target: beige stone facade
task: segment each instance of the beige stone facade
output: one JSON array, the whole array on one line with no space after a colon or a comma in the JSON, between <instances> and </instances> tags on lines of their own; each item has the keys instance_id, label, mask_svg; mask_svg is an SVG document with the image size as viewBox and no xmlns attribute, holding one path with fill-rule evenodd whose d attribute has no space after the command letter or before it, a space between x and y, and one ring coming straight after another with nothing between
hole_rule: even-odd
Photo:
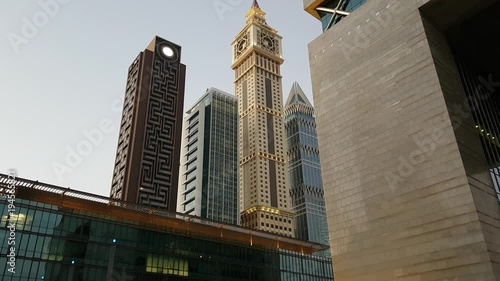
<instances>
[{"instance_id":1,"label":"beige stone facade","mask_svg":"<svg viewBox=\"0 0 500 281\"><path fill-rule=\"evenodd\" d=\"M309 47L314 96L331 248L336 281L445 281L500 280L500 206L472 115L456 110L457 106L465 109L467 100L450 42L448 29L459 25L491 5L495 1L481 1L369 0L310 43ZM322 1L303 0L307 10Z\"/></svg>"},{"instance_id":2,"label":"beige stone facade","mask_svg":"<svg viewBox=\"0 0 500 281\"><path fill-rule=\"evenodd\" d=\"M281 36L266 23L265 14L255 2L253 7L247 15L246 25L233 42L233 63L232 67L235 72L235 93L238 99L239 128L238 137L240 205L241 217L241 225L248 227L293 237L293 214L290 210L291 206L288 189L284 148L285 135L284 130L282 88L282 83L280 67L283 62L281 43Z\"/></svg>"}]
</instances>

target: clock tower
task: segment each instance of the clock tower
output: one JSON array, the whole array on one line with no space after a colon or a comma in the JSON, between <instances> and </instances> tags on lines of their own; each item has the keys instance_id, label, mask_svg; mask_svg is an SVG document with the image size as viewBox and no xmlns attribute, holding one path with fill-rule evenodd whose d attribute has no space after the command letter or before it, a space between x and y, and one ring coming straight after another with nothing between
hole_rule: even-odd
<instances>
[{"instance_id":1,"label":"clock tower","mask_svg":"<svg viewBox=\"0 0 500 281\"><path fill-rule=\"evenodd\" d=\"M246 17L246 25L236 37L232 44L233 56L232 68L235 72L235 92L238 99L238 110L239 118L238 133L239 177L241 222L243 226L293 237L293 214L290 210L291 205L287 181L286 162L284 147L284 142L286 138L284 131L281 66L284 61L282 55L282 37L272 28L267 24L265 14L255 0Z\"/></svg>"}]
</instances>

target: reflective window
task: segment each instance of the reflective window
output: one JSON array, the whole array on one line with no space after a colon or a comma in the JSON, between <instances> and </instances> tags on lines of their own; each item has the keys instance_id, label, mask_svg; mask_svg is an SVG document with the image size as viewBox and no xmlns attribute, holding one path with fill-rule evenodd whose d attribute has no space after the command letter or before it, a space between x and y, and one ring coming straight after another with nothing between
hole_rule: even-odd
<instances>
[{"instance_id":1,"label":"reflective window","mask_svg":"<svg viewBox=\"0 0 500 281\"><path fill-rule=\"evenodd\" d=\"M47 205L42 207L33 202L24 200L18 203L18 216L8 216L4 198L0 198L0 239L5 242L10 234L7 228L9 223L19 223L15 235L17 250L15 275L7 271L8 267L6 254L0 256L0 281L17 281L40 280L106 281L108 275L127 280L192 280L190 279L174 279L180 277L204 280L280 280L280 276L293 276L299 280L332 280L331 260L292 252L283 252L240 245L226 244L220 241L211 241L174 233L155 231L142 226L137 226L130 222L117 221L111 218ZM0 243L1 253L7 253L8 243Z\"/></svg>"},{"instance_id":2,"label":"reflective window","mask_svg":"<svg viewBox=\"0 0 500 281\"><path fill-rule=\"evenodd\" d=\"M320 7L335 9L338 7L339 10L351 13L367 1L365 0L328 0L323 3ZM321 17L322 28L324 32L325 31L333 26L341 20L343 16L337 14L334 17L332 13L320 11L319 13Z\"/></svg>"}]
</instances>

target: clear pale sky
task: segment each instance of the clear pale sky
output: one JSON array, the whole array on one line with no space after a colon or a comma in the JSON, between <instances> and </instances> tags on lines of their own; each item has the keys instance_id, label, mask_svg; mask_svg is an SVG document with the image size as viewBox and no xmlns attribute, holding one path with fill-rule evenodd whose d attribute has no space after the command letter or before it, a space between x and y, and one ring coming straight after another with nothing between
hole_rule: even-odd
<instances>
[{"instance_id":1,"label":"clear pale sky","mask_svg":"<svg viewBox=\"0 0 500 281\"><path fill-rule=\"evenodd\" d=\"M244 17L251 5L251 0L212 0L102 1L64 0L16 1L0 1L0 123L1 127L0 150L0 173L7 173L8 169L15 168L21 177L103 195L109 195L128 67L140 51L144 50L154 36L157 35L183 46L182 62L187 65L185 108L190 107L210 87L215 87L230 93L234 93L230 43L244 26ZM282 67L284 96L286 98L294 81L298 81L312 102L307 44L321 34L321 23L303 11L302 0L259 0L260 6L267 14L267 22L284 37L283 45L285 62ZM76 150L87 138L83 132L101 130L102 138L96 138L78 162L74 158L71 167L66 160L68 150ZM67 166L70 170L55 172L54 163ZM48 6L49 16L40 3L58 3ZM108 123L103 133L100 126L101 122Z\"/></svg>"}]
</instances>

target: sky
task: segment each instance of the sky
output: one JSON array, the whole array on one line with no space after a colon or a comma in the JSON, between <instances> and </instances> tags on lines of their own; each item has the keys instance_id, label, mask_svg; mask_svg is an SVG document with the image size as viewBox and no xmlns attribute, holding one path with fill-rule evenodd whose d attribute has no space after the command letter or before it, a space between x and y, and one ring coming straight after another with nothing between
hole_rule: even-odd
<instances>
[{"instance_id":1,"label":"sky","mask_svg":"<svg viewBox=\"0 0 500 281\"><path fill-rule=\"evenodd\" d=\"M211 86L234 94L230 43L245 24L245 15L250 9L252 0L151 0L137 1L53 0L23 1L8 0L0 2L0 124L1 128L0 147L0 173L7 174L9 169L16 169L19 177L107 196L109 196L128 68L138 54L145 49L155 34L182 46L182 61L187 67L185 109L190 108ZM267 15L267 23L283 36L283 54L285 62L282 67L284 99L285 101L294 81L298 81L312 103L312 96L307 44L321 34L321 23L303 11L303 0L260 0L259 4Z\"/></svg>"}]
</instances>

